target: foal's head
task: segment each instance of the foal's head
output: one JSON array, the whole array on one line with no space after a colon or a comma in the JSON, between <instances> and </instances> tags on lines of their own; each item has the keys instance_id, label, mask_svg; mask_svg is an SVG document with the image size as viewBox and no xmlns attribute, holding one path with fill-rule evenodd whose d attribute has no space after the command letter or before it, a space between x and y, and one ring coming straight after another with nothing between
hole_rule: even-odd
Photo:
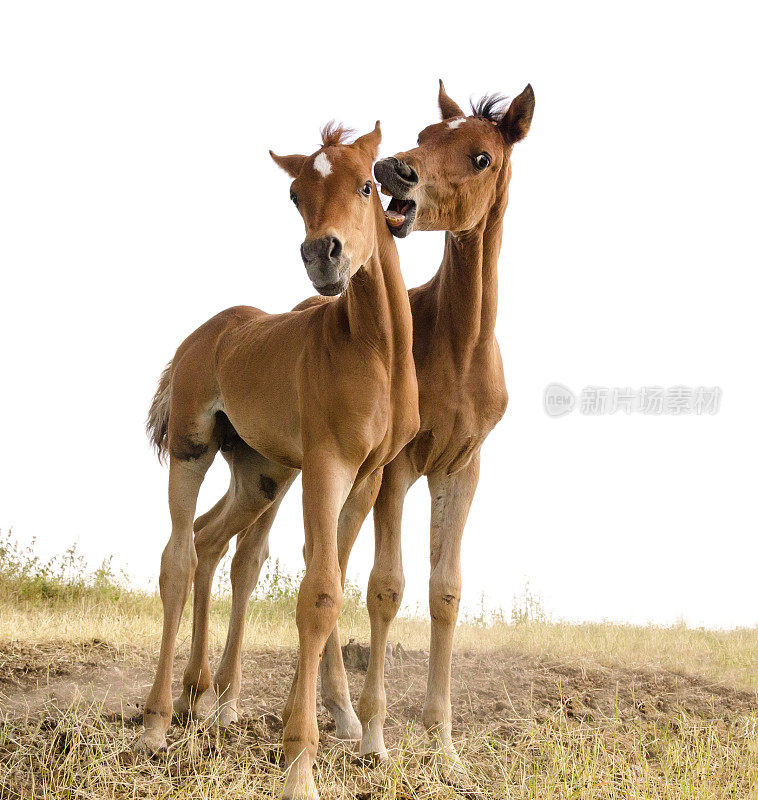
<instances>
[{"instance_id":1,"label":"foal's head","mask_svg":"<svg viewBox=\"0 0 758 800\"><path fill-rule=\"evenodd\" d=\"M534 93L530 84L512 101L505 111L500 109L501 96L486 97L472 108L472 115L468 117L447 94L440 80L439 100L442 122L431 125L420 132L416 148L379 161L375 166L376 179L393 198L386 213L388 224L395 235L402 238L413 230L444 230L459 232L475 228L499 201L505 204L510 173L510 157L514 144L525 137L530 127L535 103Z\"/></svg>"},{"instance_id":2,"label":"foal's head","mask_svg":"<svg viewBox=\"0 0 758 800\"><path fill-rule=\"evenodd\" d=\"M345 290L352 275L368 261L375 247L378 200L370 171L382 137L378 121L374 130L349 144L344 142L348 132L340 126L329 124L322 131L322 147L311 156L299 155L280 156L270 153L275 162L294 178L290 190L290 198L298 209L305 223L306 237L301 246L301 255L309 277L317 291L323 295L336 295Z\"/></svg>"}]
</instances>

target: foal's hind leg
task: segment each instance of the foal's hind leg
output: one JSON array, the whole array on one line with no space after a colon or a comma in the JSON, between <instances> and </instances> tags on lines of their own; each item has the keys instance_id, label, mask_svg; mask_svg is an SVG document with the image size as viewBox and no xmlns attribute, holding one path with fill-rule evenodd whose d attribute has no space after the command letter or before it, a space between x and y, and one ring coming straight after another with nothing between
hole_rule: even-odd
<instances>
[{"instance_id":1,"label":"foal's hind leg","mask_svg":"<svg viewBox=\"0 0 758 800\"><path fill-rule=\"evenodd\" d=\"M209 448L197 458L180 459L172 454L170 462L169 483L169 504L172 522L172 532L162 557L159 583L164 613L163 630L159 660L155 681L145 704L143 716L144 732L139 741L141 747L153 752L165 746L165 734L170 724L172 712L171 693L172 668L175 650L175 642L183 609L190 589L197 559L193 541L193 521L198 493L206 472L215 457L216 448Z\"/></svg>"},{"instance_id":2,"label":"foal's hind leg","mask_svg":"<svg viewBox=\"0 0 758 800\"><path fill-rule=\"evenodd\" d=\"M243 533L238 535L236 551L231 565L232 605L229 627L224 651L213 681L217 699L217 711L214 721L220 727L226 727L238 719L238 703L241 685L241 654L244 635L245 616L251 593L257 583L261 568L268 555L268 535L281 502L297 473L293 471L290 477L281 483L276 498L271 506Z\"/></svg>"},{"instance_id":3,"label":"foal's hind leg","mask_svg":"<svg viewBox=\"0 0 758 800\"><path fill-rule=\"evenodd\" d=\"M231 469L230 487L222 500L196 523L195 545L197 550L198 562L195 578L192 649L184 676L184 688L173 709L180 715L193 714L198 700L210 684L210 668L208 656L208 622L213 576L220 560L227 549L229 540L236 535L244 535L262 513L284 492L282 487L291 483L293 471L270 462L239 439L224 455Z\"/></svg>"},{"instance_id":4,"label":"foal's hind leg","mask_svg":"<svg viewBox=\"0 0 758 800\"><path fill-rule=\"evenodd\" d=\"M194 583L192 644L190 656L183 677L183 692L174 704L174 713L181 718L190 718L194 716L197 703L212 682L208 652L208 631L212 583L217 566L228 548L229 540L250 522L249 513L230 513L228 509L196 533L195 543L198 559ZM234 501L227 499L228 506L232 506Z\"/></svg>"},{"instance_id":5,"label":"foal's hind leg","mask_svg":"<svg viewBox=\"0 0 758 800\"><path fill-rule=\"evenodd\" d=\"M210 596L213 576L220 560L228 548L228 541L233 532L227 538L224 523L224 514L233 501L233 477L232 484L227 492L214 507L195 521L195 545L198 561L194 579L193 622L191 652L183 677L183 692L174 703L174 714L182 720L194 717L197 703L210 685L211 677L207 643Z\"/></svg>"}]
</instances>

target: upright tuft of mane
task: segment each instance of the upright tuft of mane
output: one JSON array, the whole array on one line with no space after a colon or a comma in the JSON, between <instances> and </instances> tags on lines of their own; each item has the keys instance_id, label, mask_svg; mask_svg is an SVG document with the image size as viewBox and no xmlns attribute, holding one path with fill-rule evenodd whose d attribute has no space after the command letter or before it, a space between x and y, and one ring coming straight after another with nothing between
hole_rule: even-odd
<instances>
[{"instance_id":1,"label":"upright tuft of mane","mask_svg":"<svg viewBox=\"0 0 758 800\"><path fill-rule=\"evenodd\" d=\"M323 147L326 147L343 144L347 144L347 139L355 132L341 124L332 120L323 127L321 131L322 143Z\"/></svg>"},{"instance_id":2,"label":"upright tuft of mane","mask_svg":"<svg viewBox=\"0 0 758 800\"><path fill-rule=\"evenodd\" d=\"M471 102L472 112L474 116L496 123L500 121L509 104L510 98L500 94L492 94L483 96L477 103Z\"/></svg>"}]
</instances>

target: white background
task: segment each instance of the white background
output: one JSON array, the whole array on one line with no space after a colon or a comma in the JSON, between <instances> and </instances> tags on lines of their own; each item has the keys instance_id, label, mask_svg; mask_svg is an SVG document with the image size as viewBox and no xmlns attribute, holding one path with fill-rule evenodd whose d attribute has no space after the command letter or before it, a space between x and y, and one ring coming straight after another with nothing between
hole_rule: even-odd
<instances>
[{"instance_id":1,"label":"white background","mask_svg":"<svg viewBox=\"0 0 758 800\"><path fill-rule=\"evenodd\" d=\"M279 4L51 3L4 4L0 13L0 312L2 455L0 462L0 524L52 554L77 540L92 563L112 552L141 584L154 584L168 528L165 473L149 449L142 426L159 373L182 338L218 310L241 302L280 312L313 293L298 255L303 224L288 198L289 179L274 166L266 152L313 152L321 124L335 117L364 132L382 119L385 155L413 146L418 130L436 120L437 78L462 105L486 92L516 93L531 81L538 99L531 134L516 149L500 266L499 335L511 399L507 415L485 445L480 483L464 541L464 606L509 606L527 579L558 617L727 626L758 624L756 296L756 108L755 19L728 3L709 15L695 4L561 5L434 4ZM721 412L715 417L546 417L541 393L552 380L571 386L718 385L724 390ZM419 482L405 504L404 541L408 605L426 604L429 497ZM427 281L440 263L442 234L419 233L398 244L408 286ZM272 555L299 569L302 526L299 482L286 500L272 534ZM349 574L365 584L374 548L368 522L355 549ZM219 458L203 489L199 508L207 508L226 489L226 466Z\"/></svg>"}]
</instances>

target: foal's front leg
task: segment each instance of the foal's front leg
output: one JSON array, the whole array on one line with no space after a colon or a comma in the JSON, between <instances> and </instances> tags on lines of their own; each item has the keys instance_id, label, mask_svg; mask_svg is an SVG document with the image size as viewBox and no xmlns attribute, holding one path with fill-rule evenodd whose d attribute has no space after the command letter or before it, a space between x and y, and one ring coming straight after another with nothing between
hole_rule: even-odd
<instances>
[{"instance_id":1,"label":"foal's front leg","mask_svg":"<svg viewBox=\"0 0 758 800\"><path fill-rule=\"evenodd\" d=\"M279 507L294 477L294 473L270 507L238 538L236 551L231 564L232 606L225 648L213 680L218 705L213 720L222 729L238 719L242 669L241 658L246 612L251 595L257 583L262 566L268 556L268 539L270 530Z\"/></svg>"},{"instance_id":2,"label":"foal's front leg","mask_svg":"<svg viewBox=\"0 0 758 800\"><path fill-rule=\"evenodd\" d=\"M335 737L347 741L359 740L361 736L361 724L353 708L341 650L338 622L327 640L320 668L322 701L335 721ZM381 483L383 469L379 469L366 478L359 486L354 486L341 511L338 524L338 552L343 590L345 583L347 566L351 550L363 524L376 499ZM283 723L288 721L293 706L297 677L296 675L283 714Z\"/></svg>"},{"instance_id":3,"label":"foal's front leg","mask_svg":"<svg viewBox=\"0 0 758 800\"><path fill-rule=\"evenodd\" d=\"M353 707L341 650L339 627L337 622L327 642L320 669L322 701L335 721L335 737L344 740L357 740L361 738L361 725ZM340 515L338 531L338 548L343 590L345 584L348 561L353 546L364 522L376 499L382 481L382 469L373 473L358 486L354 488L344 505Z\"/></svg>"},{"instance_id":4,"label":"foal's front leg","mask_svg":"<svg viewBox=\"0 0 758 800\"><path fill-rule=\"evenodd\" d=\"M404 585L401 545L401 524L404 501L408 490L418 476L411 463L406 449L385 467L380 491L374 509L375 552L374 563L368 582L367 603L371 626L371 642L368 671L359 703L359 715L362 726L361 756L371 756L383 762L388 756L384 738L384 724L386 716L386 700L384 670L388 632L402 601Z\"/></svg>"},{"instance_id":5,"label":"foal's front leg","mask_svg":"<svg viewBox=\"0 0 758 800\"><path fill-rule=\"evenodd\" d=\"M292 709L284 729L284 754L288 768L283 797L290 800L311 800L318 797L312 771L319 738L316 715L316 693L319 663L327 640L339 616L343 595L338 553L337 529L341 509L349 493L355 474L327 450L305 453L302 467L306 557L306 571L299 590L296 618L299 633L300 653Z\"/></svg>"},{"instance_id":6,"label":"foal's front leg","mask_svg":"<svg viewBox=\"0 0 758 800\"><path fill-rule=\"evenodd\" d=\"M427 692L422 719L429 734L437 744L440 766L450 779L455 780L466 774L452 741L451 726L452 717L450 684L453 640L461 594L461 574L460 555L463 530L478 482L479 468L478 451L464 468L452 475L443 474L431 474L428 480L432 503L430 550L431 570L429 588L431 635Z\"/></svg>"}]
</instances>

